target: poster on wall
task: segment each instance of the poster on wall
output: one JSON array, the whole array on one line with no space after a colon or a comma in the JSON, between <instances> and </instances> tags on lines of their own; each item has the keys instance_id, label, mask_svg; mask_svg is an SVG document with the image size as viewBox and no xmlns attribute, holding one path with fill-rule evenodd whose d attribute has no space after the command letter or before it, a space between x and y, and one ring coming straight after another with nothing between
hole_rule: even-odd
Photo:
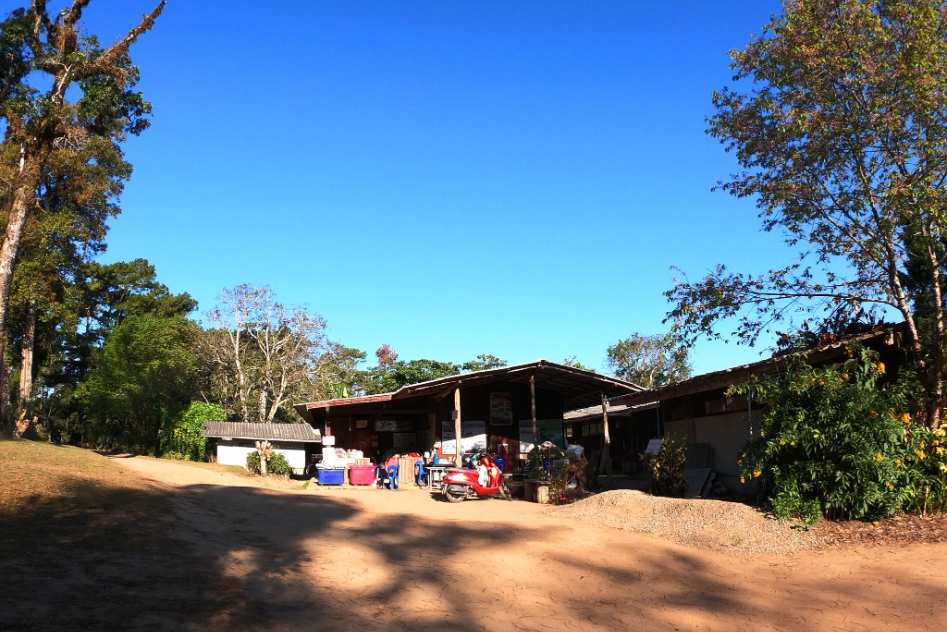
<instances>
[{"instance_id":1,"label":"poster on wall","mask_svg":"<svg viewBox=\"0 0 947 632\"><path fill-rule=\"evenodd\" d=\"M537 425L539 444L549 441L556 445L561 450L565 450L565 445L563 427L563 420L559 419L551 420L538 420ZM520 449L520 454L527 454L533 447L532 424L532 420L520 420L519 425Z\"/></svg>"},{"instance_id":2,"label":"poster on wall","mask_svg":"<svg viewBox=\"0 0 947 632\"><path fill-rule=\"evenodd\" d=\"M463 452L480 451L485 451L487 446L486 429L486 421L471 420L462 422L461 433L461 448ZM456 442L454 421L442 421L442 428L441 452L446 455L451 454L456 454Z\"/></svg>"},{"instance_id":3,"label":"poster on wall","mask_svg":"<svg viewBox=\"0 0 947 632\"><path fill-rule=\"evenodd\" d=\"M512 425L512 402L511 393L507 392L492 392L490 395L490 421L492 425Z\"/></svg>"}]
</instances>

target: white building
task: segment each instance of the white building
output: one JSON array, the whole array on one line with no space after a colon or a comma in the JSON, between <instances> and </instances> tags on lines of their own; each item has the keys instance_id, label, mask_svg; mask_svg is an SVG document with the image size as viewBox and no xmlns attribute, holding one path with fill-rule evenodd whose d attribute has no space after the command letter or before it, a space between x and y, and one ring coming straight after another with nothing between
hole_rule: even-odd
<instances>
[{"instance_id":1,"label":"white building","mask_svg":"<svg viewBox=\"0 0 947 632\"><path fill-rule=\"evenodd\" d=\"M295 424L277 423L245 423L210 421L205 421L202 431L203 437L217 440L216 452L217 462L226 465L237 465L245 467L248 453L256 450L255 442L263 440L269 441L273 445L275 452L283 454L294 473L302 474L312 454L321 452L314 444L322 442L321 434L306 423Z\"/></svg>"}]
</instances>

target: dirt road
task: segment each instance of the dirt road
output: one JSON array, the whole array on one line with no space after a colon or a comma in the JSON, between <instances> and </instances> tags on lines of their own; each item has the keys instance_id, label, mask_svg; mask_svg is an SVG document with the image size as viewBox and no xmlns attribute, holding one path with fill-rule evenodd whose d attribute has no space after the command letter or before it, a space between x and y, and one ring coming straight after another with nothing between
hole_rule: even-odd
<instances>
[{"instance_id":1,"label":"dirt road","mask_svg":"<svg viewBox=\"0 0 947 632\"><path fill-rule=\"evenodd\" d=\"M678 546L655 537L570 522L550 516L537 504L491 500L448 505L419 490L390 491L336 488L300 490L168 462L136 458L120 462L174 494L178 536L220 572L240 582L249 596L264 603L271 630L385 631L636 630L890 630L941 631L947 628L947 544L831 549L780 557L742 558Z\"/></svg>"}]
</instances>

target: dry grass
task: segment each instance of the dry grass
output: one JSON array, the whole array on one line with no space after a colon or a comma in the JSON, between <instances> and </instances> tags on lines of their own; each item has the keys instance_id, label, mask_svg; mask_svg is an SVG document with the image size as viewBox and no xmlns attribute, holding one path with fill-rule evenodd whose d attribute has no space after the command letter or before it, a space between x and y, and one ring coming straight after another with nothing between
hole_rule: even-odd
<instances>
[{"instance_id":1,"label":"dry grass","mask_svg":"<svg viewBox=\"0 0 947 632\"><path fill-rule=\"evenodd\" d=\"M237 616L259 619L260 606L247 601L240 590L209 571L185 546L171 538L170 498L110 459L82 449L21 440L0 440L0 572L6 587L0 598L0 630L52 629L71 630L180 629L186 626Z\"/></svg>"}]
</instances>

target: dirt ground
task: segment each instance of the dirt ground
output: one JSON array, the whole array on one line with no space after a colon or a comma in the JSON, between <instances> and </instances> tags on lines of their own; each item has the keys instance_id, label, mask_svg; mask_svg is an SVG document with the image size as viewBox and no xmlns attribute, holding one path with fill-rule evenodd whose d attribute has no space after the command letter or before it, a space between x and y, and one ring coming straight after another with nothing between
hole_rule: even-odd
<instances>
[{"instance_id":1,"label":"dirt ground","mask_svg":"<svg viewBox=\"0 0 947 632\"><path fill-rule=\"evenodd\" d=\"M265 609L260 621L242 626L230 616L217 625L206 620L196 629L241 629L359 631L403 629L420 631L597 630L943 630L947 625L947 544L833 547L786 556L762 556L749 559L679 546L657 537L566 521L529 502L490 500L448 505L419 490L390 491L343 488L299 489L300 482L266 482L154 459L115 459L171 493L176 512L174 537L191 544L196 554Z\"/></svg>"}]
</instances>

